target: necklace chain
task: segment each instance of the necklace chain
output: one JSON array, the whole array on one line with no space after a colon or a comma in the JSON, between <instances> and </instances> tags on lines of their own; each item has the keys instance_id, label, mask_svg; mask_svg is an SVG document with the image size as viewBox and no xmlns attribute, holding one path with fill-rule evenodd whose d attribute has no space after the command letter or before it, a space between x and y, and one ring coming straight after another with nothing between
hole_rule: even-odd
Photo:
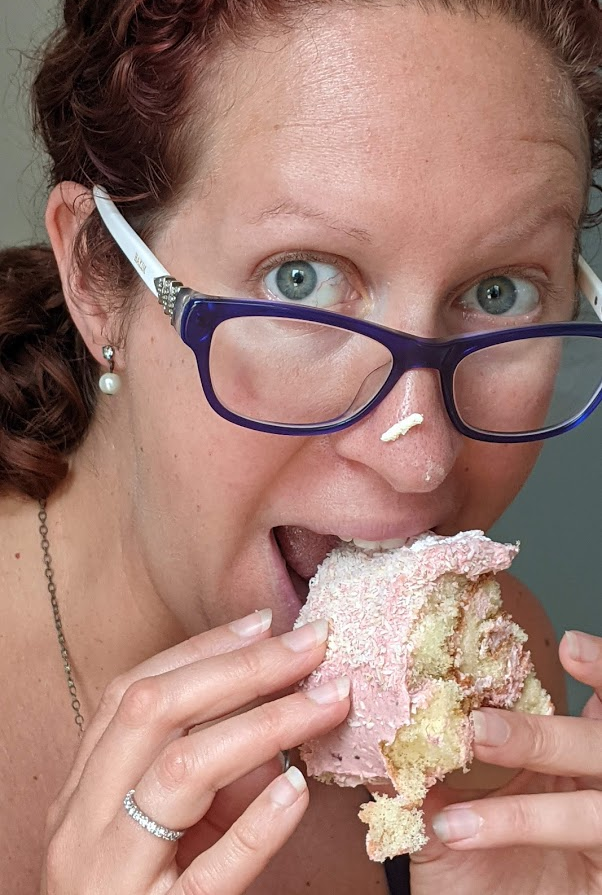
<instances>
[{"instance_id":1,"label":"necklace chain","mask_svg":"<svg viewBox=\"0 0 602 895\"><path fill-rule=\"evenodd\" d=\"M56 589L48 536L46 501L40 499L38 516L40 524L39 528L45 568L45 573L50 600L53 613L55 626L72 706L75 716L75 722L79 730L79 738L83 737L84 727L84 719L81 713L81 705L77 695L76 685L74 681L56 594Z\"/></svg>"}]
</instances>

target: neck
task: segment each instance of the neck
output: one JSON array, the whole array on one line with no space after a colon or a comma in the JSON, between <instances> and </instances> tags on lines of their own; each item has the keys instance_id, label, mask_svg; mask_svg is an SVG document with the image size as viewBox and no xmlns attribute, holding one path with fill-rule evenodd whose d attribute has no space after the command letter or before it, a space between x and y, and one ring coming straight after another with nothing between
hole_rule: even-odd
<instances>
[{"instance_id":1,"label":"neck","mask_svg":"<svg viewBox=\"0 0 602 895\"><path fill-rule=\"evenodd\" d=\"M134 501L125 467L129 459L96 423L87 440L74 458L68 478L47 503L50 550L61 616L77 687L89 720L104 689L111 680L153 655L184 639L186 635L157 592L145 563L135 524ZM40 589L45 585L40 564ZM36 534L37 520L31 519Z\"/></svg>"}]
</instances>

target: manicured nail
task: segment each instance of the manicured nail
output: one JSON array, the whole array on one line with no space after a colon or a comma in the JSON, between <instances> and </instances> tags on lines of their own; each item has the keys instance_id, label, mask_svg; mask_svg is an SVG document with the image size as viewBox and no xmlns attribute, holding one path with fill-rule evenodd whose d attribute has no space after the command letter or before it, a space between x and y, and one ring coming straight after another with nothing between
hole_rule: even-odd
<instances>
[{"instance_id":1,"label":"manicured nail","mask_svg":"<svg viewBox=\"0 0 602 895\"><path fill-rule=\"evenodd\" d=\"M307 783L301 771L295 766L291 766L286 773L277 778L270 786L268 791L271 799L274 804L280 807L291 807L307 789Z\"/></svg>"},{"instance_id":2,"label":"manicured nail","mask_svg":"<svg viewBox=\"0 0 602 895\"><path fill-rule=\"evenodd\" d=\"M484 711L473 711L470 716L474 727L475 737L475 743L480 745L499 746L505 744L508 740L510 736L511 730L509 725L503 717L497 713Z\"/></svg>"},{"instance_id":3,"label":"manicured nail","mask_svg":"<svg viewBox=\"0 0 602 895\"><path fill-rule=\"evenodd\" d=\"M282 635L281 642L289 649L295 652L299 652L308 651L322 644L328 639L329 629L329 622L325 619L321 619L305 625L297 629Z\"/></svg>"},{"instance_id":4,"label":"manicured nail","mask_svg":"<svg viewBox=\"0 0 602 895\"><path fill-rule=\"evenodd\" d=\"M600 657L600 643L599 639L585 633L576 631L566 631L565 635L567 642L569 654L573 660L583 662L592 662L596 660Z\"/></svg>"},{"instance_id":5,"label":"manicured nail","mask_svg":"<svg viewBox=\"0 0 602 895\"><path fill-rule=\"evenodd\" d=\"M332 680L317 687L305 691L307 696L313 701L319 704L324 704L335 703L343 700L349 696L351 682L349 677L345 676Z\"/></svg>"},{"instance_id":6,"label":"manicured nail","mask_svg":"<svg viewBox=\"0 0 602 895\"><path fill-rule=\"evenodd\" d=\"M229 625L230 628L234 633L243 638L255 636L268 630L272 623L272 610L268 608L260 611L257 611L241 619L236 620Z\"/></svg>"},{"instance_id":7,"label":"manicured nail","mask_svg":"<svg viewBox=\"0 0 602 895\"><path fill-rule=\"evenodd\" d=\"M484 823L483 818L471 810L462 806L453 806L436 815L433 820L433 829L438 838L444 842L455 842L472 838L477 835Z\"/></svg>"}]
</instances>

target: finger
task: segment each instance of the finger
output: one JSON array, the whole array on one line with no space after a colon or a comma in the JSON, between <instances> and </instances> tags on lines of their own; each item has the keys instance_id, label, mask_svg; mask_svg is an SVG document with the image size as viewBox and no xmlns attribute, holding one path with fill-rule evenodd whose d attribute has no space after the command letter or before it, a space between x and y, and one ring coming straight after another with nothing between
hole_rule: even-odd
<instances>
[{"instance_id":1,"label":"finger","mask_svg":"<svg viewBox=\"0 0 602 895\"><path fill-rule=\"evenodd\" d=\"M323 659L329 623L319 620L289 633L225 654L214 656L160 675L136 681L125 693L117 711L89 759L78 787L80 801L95 801L95 819L103 826L110 822L127 791L135 786L163 748L192 727L215 720L285 688L307 676ZM105 781L101 799L98 790L98 780ZM264 761L276 754L280 745Z\"/></svg>"},{"instance_id":2,"label":"finger","mask_svg":"<svg viewBox=\"0 0 602 895\"><path fill-rule=\"evenodd\" d=\"M230 623L191 637L187 640L151 657L113 681L104 693L97 711L89 724L69 776L63 790L65 799L70 796L80 779L85 764L117 710L123 696L130 686L138 680L159 675L203 660L213 656L230 653L244 645L263 640L271 636L270 632L272 612L269 608Z\"/></svg>"},{"instance_id":3,"label":"finger","mask_svg":"<svg viewBox=\"0 0 602 895\"><path fill-rule=\"evenodd\" d=\"M530 845L544 847L597 852L599 863L602 838L602 793L595 791L581 791L569 793L548 793L524 796L506 796L459 804L446 808L434 818L433 829L438 838L450 848L462 850Z\"/></svg>"},{"instance_id":4,"label":"finger","mask_svg":"<svg viewBox=\"0 0 602 895\"><path fill-rule=\"evenodd\" d=\"M474 748L475 756L484 762L510 768L519 768L548 774L576 777L584 774L602 778L602 724L596 720L558 716L540 716L489 708L485 708L471 713L475 733Z\"/></svg>"},{"instance_id":5,"label":"finger","mask_svg":"<svg viewBox=\"0 0 602 895\"><path fill-rule=\"evenodd\" d=\"M559 649L560 659L565 669L571 676L593 688L601 700L602 698L602 638L581 632L575 631L567 631L562 638Z\"/></svg>"},{"instance_id":6,"label":"finger","mask_svg":"<svg viewBox=\"0 0 602 895\"><path fill-rule=\"evenodd\" d=\"M293 766L286 774L277 778L268 788L245 812L220 841L193 862L172 888L170 895L188 895L192 892L201 892L205 895L242 895L265 868L269 861L282 847L298 825L308 805L309 797L306 783L300 771Z\"/></svg>"},{"instance_id":7,"label":"finger","mask_svg":"<svg viewBox=\"0 0 602 895\"><path fill-rule=\"evenodd\" d=\"M187 868L197 856L212 846L227 832L234 820L238 819L251 804L266 788L274 780L283 773L283 761L275 758L246 775L218 792L211 806L210 818L206 818L188 830L186 836L180 840L177 857L178 866L182 869Z\"/></svg>"},{"instance_id":8,"label":"finger","mask_svg":"<svg viewBox=\"0 0 602 895\"><path fill-rule=\"evenodd\" d=\"M595 692L587 702L582 711L582 717L591 719L592 720L602 721L602 700Z\"/></svg>"},{"instance_id":9,"label":"finger","mask_svg":"<svg viewBox=\"0 0 602 895\"><path fill-rule=\"evenodd\" d=\"M261 706L206 729L169 743L136 786L135 799L141 811L161 826L177 830L187 830L199 822L209 809L217 792L266 762L280 751L318 737L342 722L349 710L349 678L344 678ZM139 827L121 807L104 835L105 849L112 853L120 847L128 853L128 875L146 892L145 885L152 886L165 863L166 855L173 855L173 843L157 839Z\"/></svg>"}]
</instances>

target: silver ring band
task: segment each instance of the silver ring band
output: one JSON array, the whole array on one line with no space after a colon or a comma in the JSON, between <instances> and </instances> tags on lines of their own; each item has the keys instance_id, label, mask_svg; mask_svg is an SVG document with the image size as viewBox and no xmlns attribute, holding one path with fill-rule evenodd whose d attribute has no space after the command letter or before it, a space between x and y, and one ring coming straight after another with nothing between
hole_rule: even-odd
<instances>
[{"instance_id":1,"label":"silver ring band","mask_svg":"<svg viewBox=\"0 0 602 895\"><path fill-rule=\"evenodd\" d=\"M143 828L157 837L169 841L175 841L181 838L186 831L178 831L167 828L154 821L141 811L134 799L135 790L131 789L126 795L123 801L124 807L129 816Z\"/></svg>"}]
</instances>

